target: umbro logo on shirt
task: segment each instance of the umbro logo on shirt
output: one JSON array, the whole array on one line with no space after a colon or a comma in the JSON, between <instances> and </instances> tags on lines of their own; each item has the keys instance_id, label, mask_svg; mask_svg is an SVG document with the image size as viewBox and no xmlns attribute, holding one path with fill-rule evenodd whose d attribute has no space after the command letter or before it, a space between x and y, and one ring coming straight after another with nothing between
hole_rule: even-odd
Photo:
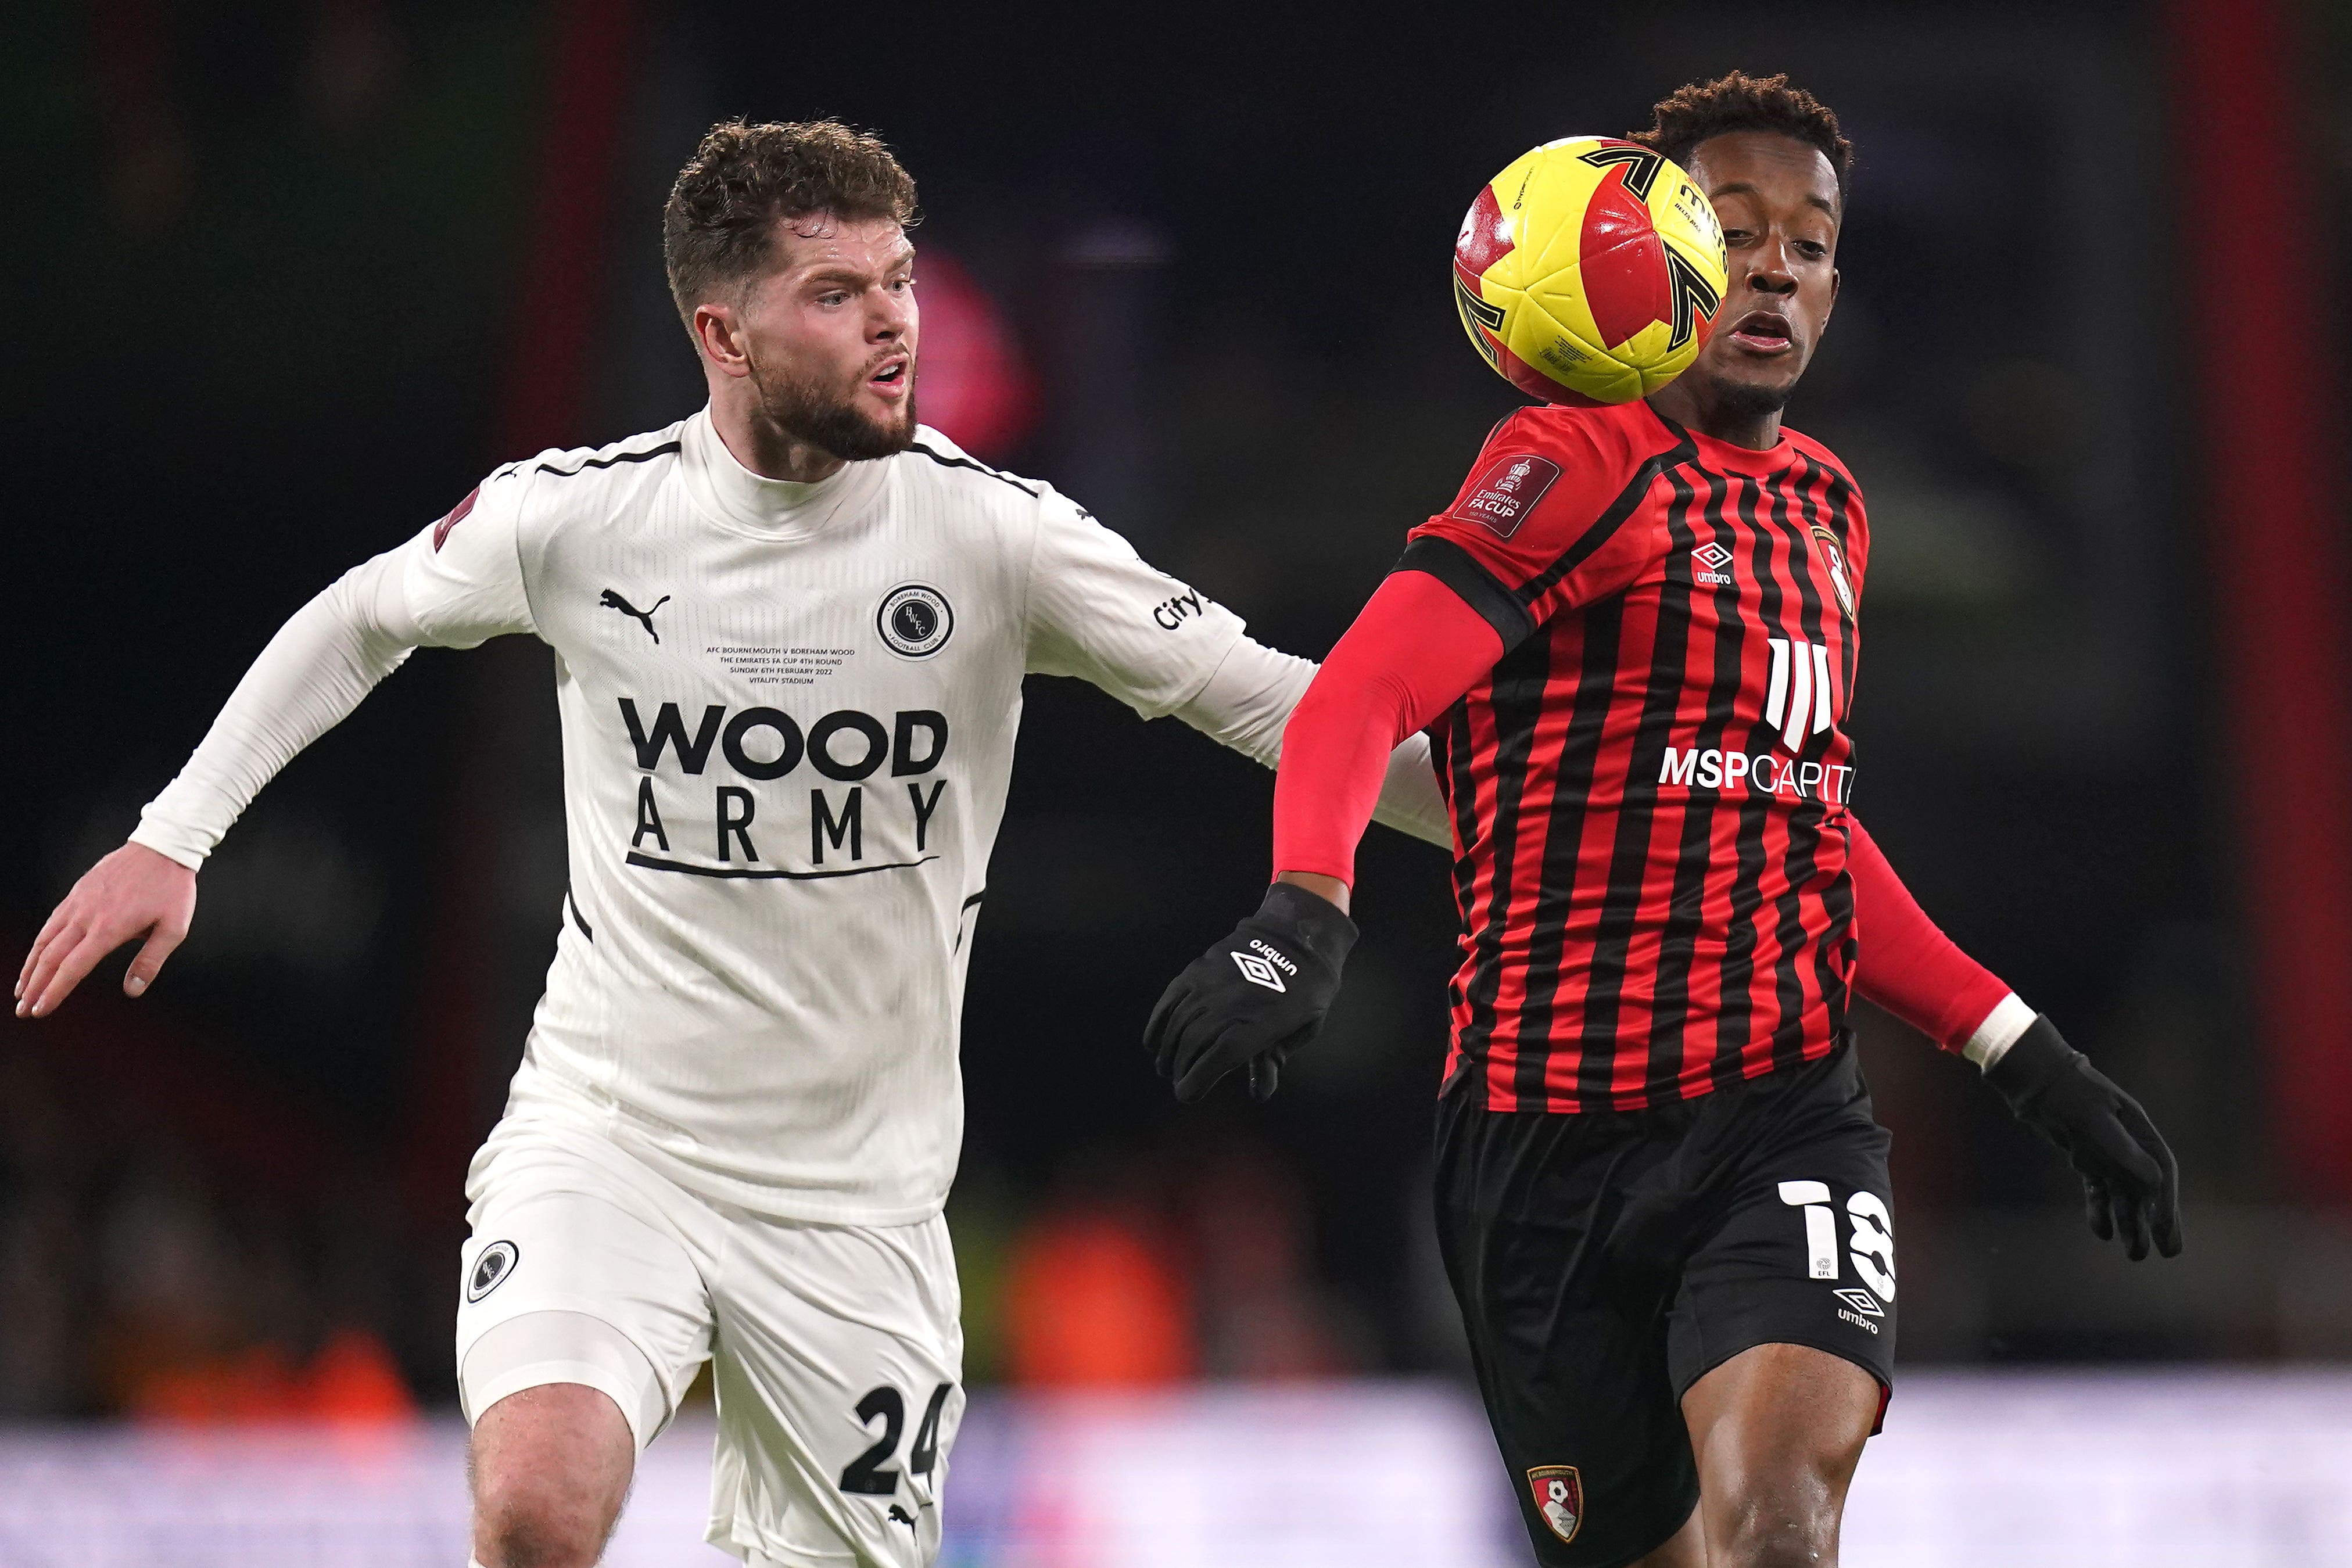
<instances>
[{"instance_id":1,"label":"umbro logo on shirt","mask_svg":"<svg viewBox=\"0 0 2352 1568\"><path fill-rule=\"evenodd\" d=\"M618 611L640 622L656 644L659 644L661 639L653 623L652 616L669 601L670 596L666 594L651 607L640 612L617 591L609 588L603 591L599 602L600 606Z\"/></svg>"},{"instance_id":2,"label":"umbro logo on shirt","mask_svg":"<svg viewBox=\"0 0 2352 1568\"><path fill-rule=\"evenodd\" d=\"M1712 541L1691 551L1696 567L1695 580L1697 583L1715 586L1731 585L1735 579L1725 570L1734 559L1734 553L1718 542Z\"/></svg>"}]
</instances>

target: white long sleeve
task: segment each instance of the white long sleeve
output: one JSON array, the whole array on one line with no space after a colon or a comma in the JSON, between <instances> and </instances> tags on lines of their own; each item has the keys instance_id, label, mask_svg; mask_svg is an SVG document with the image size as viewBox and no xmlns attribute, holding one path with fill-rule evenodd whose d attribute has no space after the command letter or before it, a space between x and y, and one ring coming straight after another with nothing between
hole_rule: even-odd
<instances>
[{"instance_id":1,"label":"white long sleeve","mask_svg":"<svg viewBox=\"0 0 2352 1568\"><path fill-rule=\"evenodd\" d=\"M1272 769L1278 765L1286 722L1318 670L1315 662L1267 648L1244 634L1233 645L1205 685L1195 695L1173 710L1173 716ZM1451 850L1454 843L1452 824L1432 766L1427 737L1415 733L1391 752L1374 820L1423 841Z\"/></svg>"},{"instance_id":2,"label":"white long sleeve","mask_svg":"<svg viewBox=\"0 0 2352 1568\"><path fill-rule=\"evenodd\" d=\"M402 552L395 549L355 568L313 599L285 623L243 677L185 767L146 809L130 839L196 870L259 791L292 758L348 716L376 685L405 661L418 639L401 591Z\"/></svg>"},{"instance_id":3,"label":"white long sleeve","mask_svg":"<svg viewBox=\"0 0 2352 1568\"><path fill-rule=\"evenodd\" d=\"M1316 664L1261 645L1247 636L1239 615L1141 559L1131 545L1066 498L1045 487L1039 498L1040 527L1031 565L1029 607L1031 672L1084 678L1149 718L1170 715L1269 768L1277 764L1286 720L1316 674ZM1427 737L1416 735L1395 748L1374 820L1424 841L1452 849L1452 826L1431 765Z\"/></svg>"},{"instance_id":4,"label":"white long sleeve","mask_svg":"<svg viewBox=\"0 0 2352 1568\"><path fill-rule=\"evenodd\" d=\"M442 519L404 543L351 570L289 618L247 673L182 772L144 810L131 840L196 870L263 787L297 754L339 723L417 646L472 647L499 633L536 631L520 560L519 520L530 477L520 465L495 473Z\"/></svg>"}]
</instances>

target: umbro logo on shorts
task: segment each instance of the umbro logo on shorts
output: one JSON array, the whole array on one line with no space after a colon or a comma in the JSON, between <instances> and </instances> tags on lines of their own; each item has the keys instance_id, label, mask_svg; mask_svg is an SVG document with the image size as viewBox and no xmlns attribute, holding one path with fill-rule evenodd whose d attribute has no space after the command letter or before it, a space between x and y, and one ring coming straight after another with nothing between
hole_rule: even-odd
<instances>
[{"instance_id":1,"label":"umbro logo on shorts","mask_svg":"<svg viewBox=\"0 0 2352 1568\"><path fill-rule=\"evenodd\" d=\"M1878 1300L1866 1290L1857 1287L1837 1289L1832 1293L1837 1299L1864 1316L1874 1318L1884 1317L1884 1310Z\"/></svg>"},{"instance_id":2,"label":"umbro logo on shorts","mask_svg":"<svg viewBox=\"0 0 2352 1568\"><path fill-rule=\"evenodd\" d=\"M519 1249L513 1242L502 1240L489 1244L478 1257L465 1284L467 1302L478 1302L510 1275L519 1259Z\"/></svg>"}]
</instances>

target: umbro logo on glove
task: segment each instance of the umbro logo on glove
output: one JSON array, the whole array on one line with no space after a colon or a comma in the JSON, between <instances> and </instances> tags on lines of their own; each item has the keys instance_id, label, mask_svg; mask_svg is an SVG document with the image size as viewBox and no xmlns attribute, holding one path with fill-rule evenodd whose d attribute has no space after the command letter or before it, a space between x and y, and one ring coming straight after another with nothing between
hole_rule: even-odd
<instances>
[{"instance_id":1,"label":"umbro logo on glove","mask_svg":"<svg viewBox=\"0 0 2352 1568\"><path fill-rule=\"evenodd\" d=\"M1257 951L1252 952L1233 951L1229 953L1244 977L1253 983L1280 994L1287 990L1283 976L1285 972L1296 976L1298 967L1280 953L1261 941L1253 940L1250 946Z\"/></svg>"},{"instance_id":2,"label":"umbro logo on glove","mask_svg":"<svg viewBox=\"0 0 2352 1568\"><path fill-rule=\"evenodd\" d=\"M1292 883L1277 883L1269 889L1260 910L1192 963L1168 987L1146 1028L1145 1040L1161 1076L1173 1080L1178 1099L1190 1103L1204 1096L1220 1078L1235 1068L1246 1066L1253 1097L1270 1099L1287 1053L1314 1039L1339 988L1341 969L1358 933L1354 924L1331 902Z\"/></svg>"}]
</instances>

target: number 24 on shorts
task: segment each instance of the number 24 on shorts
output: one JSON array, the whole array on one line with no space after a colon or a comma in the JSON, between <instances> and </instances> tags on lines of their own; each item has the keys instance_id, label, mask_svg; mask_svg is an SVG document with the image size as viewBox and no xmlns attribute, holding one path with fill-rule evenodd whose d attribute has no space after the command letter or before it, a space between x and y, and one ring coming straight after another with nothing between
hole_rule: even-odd
<instances>
[{"instance_id":1,"label":"number 24 on shorts","mask_svg":"<svg viewBox=\"0 0 2352 1568\"><path fill-rule=\"evenodd\" d=\"M1861 1281L1884 1299L1891 1301L1895 1295L1895 1250L1891 1215L1884 1200L1867 1190L1856 1189L1845 1205L1851 1226L1851 1257ZM1779 1183L1779 1194L1783 1204L1801 1209L1805 1219L1809 1278L1835 1281L1840 1275L1831 1191L1825 1182L1791 1179Z\"/></svg>"},{"instance_id":2,"label":"number 24 on shorts","mask_svg":"<svg viewBox=\"0 0 2352 1568\"><path fill-rule=\"evenodd\" d=\"M897 1491L898 1472L887 1467L897 1451L906 1418L906 1399L898 1388L885 1385L872 1389L855 1408L861 1424L869 1427L878 1416L885 1423L882 1436L845 1468L839 1480L840 1490L852 1494L887 1496ZM915 1435L906 1465L910 1475L928 1476L937 1467L939 1427L945 1404L955 1385L942 1382L934 1390Z\"/></svg>"}]
</instances>

